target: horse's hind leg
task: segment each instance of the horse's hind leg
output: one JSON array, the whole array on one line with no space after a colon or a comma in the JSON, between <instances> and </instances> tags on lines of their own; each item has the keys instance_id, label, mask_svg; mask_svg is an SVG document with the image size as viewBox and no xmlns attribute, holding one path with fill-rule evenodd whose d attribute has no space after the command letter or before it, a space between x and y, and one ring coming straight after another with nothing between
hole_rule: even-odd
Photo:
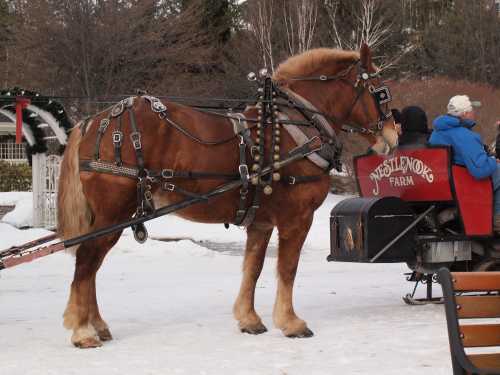
<instances>
[{"instance_id":1,"label":"horse's hind leg","mask_svg":"<svg viewBox=\"0 0 500 375\"><path fill-rule=\"evenodd\" d=\"M266 251L269 240L274 227L270 224L254 224L247 228L247 238L245 254L243 265L243 275L239 294L234 305L233 312L235 317L239 323L239 327L242 332L254 334L258 334L268 331L255 311L254 306L255 287L263 266Z\"/></svg>"},{"instance_id":2,"label":"horse's hind leg","mask_svg":"<svg viewBox=\"0 0 500 375\"><path fill-rule=\"evenodd\" d=\"M100 314L97 302L95 283L95 275L92 280L92 285L93 291L91 295L90 309L89 313L90 317L90 321L92 325L96 331L98 336L101 341L109 341L113 339L112 335L106 322L102 318Z\"/></svg>"},{"instance_id":3,"label":"horse's hind leg","mask_svg":"<svg viewBox=\"0 0 500 375\"><path fill-rule=\"evenodd\" d=\"M102 345L100 339L105 340L111 339L111 334L107 325L100 316L97 304L95 282L96 274L105 256L119 238L119 234L86 242L79 246L76 255L76 261L74 279L71 286L70 296L66 310L64 314L64 324L66 328L74 330L71 340L74 345L78 347L85 348L97 347Z\"/></svg>"},{"instance_id":4,"label":"horse's hind leg","mask_svg":"<svg viewBox=\"0 0 500 375\"><path fill-rule=\"evenodd\" d=\"M98 336L101 341L109 341L113 338L106 322L102 318L100 314L98 305L97 301L96 286L96 276L95 274L91 281L91 288L92 288L90 304L89 309L90 322L96 331ZM105 258L101 256L102 260Z\"/></svg>"},{"instance_id":5,"label":"horse's hind leg","mask_svg":"<svg viewBox=\"0 0 500 375\"><path fill-rule=\"evenodd\" d=\"M310 337L314 333L307 327L306 322L296 316L293 306L293 287L298 265L301 250L313 219L313 212L290 215L294 220L290 219L283 223L278 223L279 239L278 261L277 268L278 283L276 299L273 314L273 319L276 327L280 328L287 337Z\"/></svg>"}]
</instances>

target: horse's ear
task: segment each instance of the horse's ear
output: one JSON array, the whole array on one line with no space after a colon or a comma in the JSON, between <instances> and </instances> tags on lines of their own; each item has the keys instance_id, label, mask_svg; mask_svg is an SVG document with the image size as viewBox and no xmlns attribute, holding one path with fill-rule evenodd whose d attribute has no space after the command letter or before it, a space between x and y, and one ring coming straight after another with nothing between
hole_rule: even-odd
<instances>
[{"instance_id":1,"label":"horse's ear","mask_svg":"<svg viewBox=\"0 0 500 375\"><path fill-rule=\"evenodd\" d=\"M366 42L363 42L360 49L360 54L361 64L363 68L368 69L372 64L372 59L371 52L370 48Z\"/></svg>"}]
</instances>

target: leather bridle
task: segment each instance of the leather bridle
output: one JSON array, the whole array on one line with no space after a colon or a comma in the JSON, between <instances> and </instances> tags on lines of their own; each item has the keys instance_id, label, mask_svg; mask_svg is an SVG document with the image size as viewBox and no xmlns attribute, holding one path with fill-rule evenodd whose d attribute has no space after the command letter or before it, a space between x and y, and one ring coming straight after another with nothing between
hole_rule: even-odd
<instances>
[{"instance_id":1,"label":"leather bridle","mask_svg":"<svg viewBox=\"0 0 500 375\"><path fill-rule=\"evenodd\" d=\"M334 75L323 75L307 77L294 77L285 79L288 81L315 81L324 82L337 81L346 83L356 91L356 95L346 115L339 118L329 114L321 113L324 117L328 119L338 126L344 131L351 132L356 132L364 134L377 134L382 128L384 122L392 116L387 104L392 100L392 96L388 87L385 85L375 86L373 80L380 77L379 72L371 73L364 68L358 60L342 71ZM370 95L373 99L378 112L378 117L377 122L365 126L347 121L365 91L368 90ZM354 68L358 69L356 80L354 82L347 77ZM367 107L363 105L363 111L367 114ZM385 112L381 107L386 104Z\"/></svg>"}]
</instances>

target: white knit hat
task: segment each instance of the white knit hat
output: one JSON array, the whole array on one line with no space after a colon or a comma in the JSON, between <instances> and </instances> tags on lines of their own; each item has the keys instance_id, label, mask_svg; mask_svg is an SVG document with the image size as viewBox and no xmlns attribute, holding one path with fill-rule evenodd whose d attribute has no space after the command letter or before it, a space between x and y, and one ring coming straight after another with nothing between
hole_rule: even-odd
<instances>
[{"instance_id":1,"label":"white knit hat","mask_svg":"<svg viewBox=\"0 0 500 375\"><path fill-rule=\"evenodd\" d=\"M458 116L464 113L472 111L472 107L478 107L482 104L479 102L471 102L467 95L458 95L451 98L447 106L448 114Z\"/></svg>"}]
</instances>

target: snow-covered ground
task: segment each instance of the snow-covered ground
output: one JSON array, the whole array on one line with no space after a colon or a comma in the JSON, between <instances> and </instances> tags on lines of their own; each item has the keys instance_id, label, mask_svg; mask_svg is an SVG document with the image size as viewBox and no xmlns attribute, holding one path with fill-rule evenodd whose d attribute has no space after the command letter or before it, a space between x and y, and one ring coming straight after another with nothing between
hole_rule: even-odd
<instances>
[{"instance_id":1,"label":"snow-covered ground","mask_svg":"<svg viewBox=\"0 0 500 375\"><path fill-rule=\"evenodd\" d=\"M400 298L411 288L402 275L408 269L402 264L367 264L329 263L324 260L329 252L328 213L340 197L330 196L317 213L301 259L295 290L295 306L299 315L307 321L315 336L308 339L288 339L272 326L272 310L275 292L275 257L268 257L257 288L256 308L270 331L257 336L240 333L231 313L232 305L238 291L242 258L241 254L244 232L237 228L189 223L174 217L161 218L148 225L151 237L184 237L193 239L173 242L150 240L144 245L138 245L128 231L124 234L116 247L108 256L98 275L98 295L103 316L110 326L114 340L95 350L79 350L70 345L70 332L62 328L62 317L72 276L74 259L69 254L59 253L0 273L0 375L53 374L100 374L104 375L177 374L399 374L452 374L443 306L406 306ZM0 249L38 237L48 232L33 229L21 231L6 223L0 223ZM0 205L11 199L4 193L0 193ZM223 251L208 250L203 244ZM9 222L16 222L14 213ZM23 196L16 201L26 201Z\"/></svg>"}]
</instances>

